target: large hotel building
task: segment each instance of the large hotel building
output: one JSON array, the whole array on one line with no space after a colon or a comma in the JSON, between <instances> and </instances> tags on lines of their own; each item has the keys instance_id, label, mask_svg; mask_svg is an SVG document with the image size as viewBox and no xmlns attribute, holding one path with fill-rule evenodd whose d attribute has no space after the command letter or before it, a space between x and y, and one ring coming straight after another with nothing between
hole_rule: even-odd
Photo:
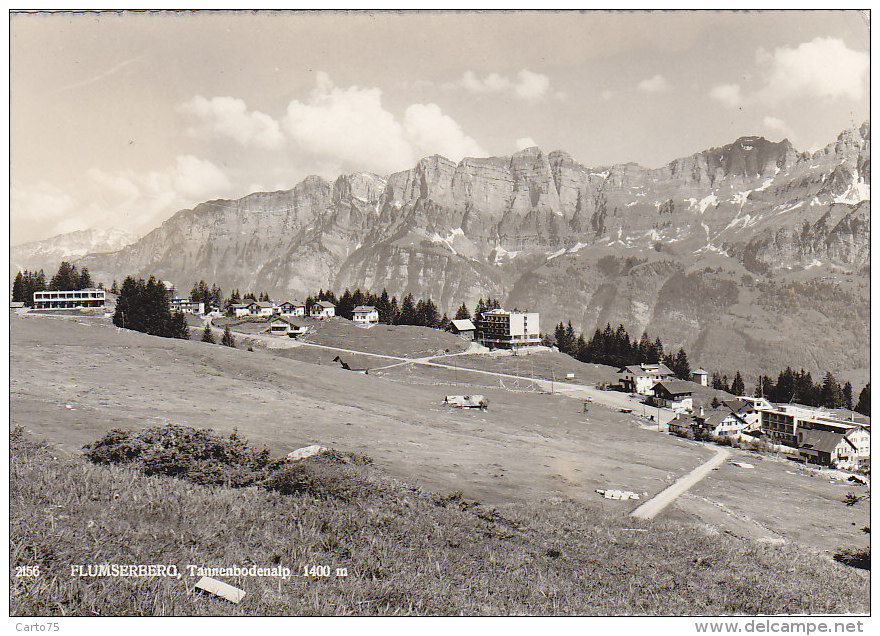
<instances>
[{"instance_id":1,"label":"large hotel building","mask_svg":"<svg viewBox=\"0 0 880 636\"><path fill-rule=\"evenodd\" d=\"M105 290L91 288L82 290L70 291L42 291L34 292L34 309L69 309L85 307L104 307L106 303Z\"/></svg>"},{"instance_id":2,"label":"large hotel building","mask_svg":"<svg viewBox=\"0 0 880 636\"><path fill-rule=\"evenodd\" d=\"M515 348L540 345L541 341L539 321L539 312L529 312L509 311L501 309L493 309L482 314L476 325L477 339L483 345L492 348Z\"/></svg>"}]
</instances>

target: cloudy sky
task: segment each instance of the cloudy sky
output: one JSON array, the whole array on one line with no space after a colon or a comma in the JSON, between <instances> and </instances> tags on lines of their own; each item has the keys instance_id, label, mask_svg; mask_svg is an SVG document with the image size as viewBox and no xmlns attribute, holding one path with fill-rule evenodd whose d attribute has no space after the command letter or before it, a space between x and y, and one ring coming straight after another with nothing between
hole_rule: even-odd
<instances>
[{"instance_id":1,"label":"cloudy sky","mask_svg":"<svg viewBox=\"0 0 880 636\"><path fill-rule=\"evenodd\" d=\"M839 131L868 119L869 26L859 12L496 13L373 13L369 14L223 13L177 14L20 14L10 17L11 244L17 244L79 229L116 227L143 235L178 210L211 198L239 197L254 191L288 189L311 173L332 179L340 173L362 170L385 174L411 167L422 156L438 153L457 161L466 156L508 155L526 146L565 150L588 167L631 161L650 167L755 133L777 141L787 136L799 150L816 149L835 139Z\"/></svg>"}]
</instances>

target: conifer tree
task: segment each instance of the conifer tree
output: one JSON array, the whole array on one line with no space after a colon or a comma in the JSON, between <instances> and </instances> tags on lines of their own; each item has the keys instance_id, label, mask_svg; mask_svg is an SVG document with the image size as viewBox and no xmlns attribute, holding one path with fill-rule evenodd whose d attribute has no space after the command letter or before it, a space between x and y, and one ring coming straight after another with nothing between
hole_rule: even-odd
<instances>
[{"instance_id":1,"label":"conifer tree","mask_svg":"<svg viewBox=\"0 0 880 636\"><path fill-rule=\"evenodd\" d=\"M229 325L226 325L224 331L221 341L222 345L230 347L235 347L235 339L230 329Z\"/></svg>"},{"instance_id":2,"label":"conifer tree","mask_svg":"<svg viewBox=\"0 0 880 636\"><path fill-rule=\"evenodd\" d=\"M854 409L857 412L870 417L871 406L870 401L870 382L861 390L859 397L858 402Z\"/></svg>"},{"instance_id":3,"label":"conifer tree","mask_svg":"<svg viewBox=\"0 0 880 636\"><path fill-rule=\"evenodd\" d=\"M852 400L853 396L853 390L851 382L847 381L844 385L842 389L843 408L850 410L852 410L853 406Z\"/></svg>"},{"instance_id":4,"label":"conifer tree","mask_svg":"<svg viewBox=\"0 0 880 636\"><path fill-rule=\"evenodd\" d=\"M455 320L466 319L471 319L471 314L464 302L463 302L458 309L454 317Z\"/></svg>"},{"instance_id":5,"label":"conifer tree","mask_svg":"<svg viewBox=\"0 0 880 636\"><path fill-rule=\"evenodd\" d=\"M731 384L730 392L737 396L745 395L745 388L744 381L739 371L737 370L734 378Z\"/></svg>"},{"instance_id":6,"label":"conifer tree","mask_svg":"<svg viewBox=\"0 0 880 636\"><path fill-rule=\"evenodd\" d=\"M209 324L204 327L202 338L201 340L202 342L214 344L215 342L215 338L211 329L210 324Z\"/></svg>"}]
</instances>

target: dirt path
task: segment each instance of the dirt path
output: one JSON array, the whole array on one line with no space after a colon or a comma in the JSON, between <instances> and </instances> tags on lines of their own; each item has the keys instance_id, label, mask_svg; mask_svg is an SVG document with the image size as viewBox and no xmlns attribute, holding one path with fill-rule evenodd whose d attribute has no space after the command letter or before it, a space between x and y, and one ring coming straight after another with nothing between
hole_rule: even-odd
<instances>
[{"instance_id":1,"label":"dirt path","mask_svg":"<svg viewBox=\"0 0 880 636\"><path fill-rule=\"evenodd\" d=\"M300 342L298 346L311 347L356 355L361 355L398 361L394 364L370 370L388 369L407 363L478 374L505 379L530 381L543 390L560 394L570 398L592 401L612 409L631 409L634 413L651 414L658 418L661 425L668 423L674 417L674 413L667 409L646 408L639 400L618 392L603 391L591 386L551 381L506 373L496 372L434 362L438 358L462 354L450 354L446 356L435 355L419 358L407 358L377 354L331 346Z\"/></svg>"},{"instance_id":2,"label":"dirt path","mask_svg":"<svg viewBox=\"0 0 880 636\"><path fill-rule=\"evenodd\" d=\"M689 473L680 478L674 483L647 502L641 505L631 513L633 517L644 519L652 519L661 512L677 498L703 479L710 472L721 465L731 455L727 449L722 448L717 451L715 456Z\"/></svg>"}]
</instances>

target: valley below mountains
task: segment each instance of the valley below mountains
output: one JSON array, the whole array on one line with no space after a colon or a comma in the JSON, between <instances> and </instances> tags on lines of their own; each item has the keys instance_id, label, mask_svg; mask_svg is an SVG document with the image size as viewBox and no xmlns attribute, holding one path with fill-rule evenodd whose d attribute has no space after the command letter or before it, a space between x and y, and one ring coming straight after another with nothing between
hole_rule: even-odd
<instances>
[{"instance_id":1,"label":"valley below mountains","mask_svg":"<svg viewBox=\"0 0 880 636\"><path fill-rule=\"evenodd\" d=\"M96 280L120 280L128 274L171 280L183 291L201 278L225 290L267 292L275 299L303 298L321 288L342 292L346 287L433 298L442 311L451 313L463 302L473 309L479 297L498 297L505 307L540 311L542 331L551 332L556 321L569 321L589 337L595 328L622 323L632 335L660 336L667 350L684 346L693 365L727 374L742 371L750 388L759 372L774 376L788 364L820 374L827 370L859 387L868 381L869 342L870 200L870 127L866 122L814 153L797 151L786 139L777 143L750 136L650 169L632 163L596 168L585 167L563 152L529 148L507 157L466 158L457 163L440 156L426 157L411 169L386 176L364 173L344 174L331 183L313 175L287 191L253 193L238 200L212 200L179 212L141 239L117 251L84 255L75 264L89 269Z\"/></svg>"}]
</instances>

